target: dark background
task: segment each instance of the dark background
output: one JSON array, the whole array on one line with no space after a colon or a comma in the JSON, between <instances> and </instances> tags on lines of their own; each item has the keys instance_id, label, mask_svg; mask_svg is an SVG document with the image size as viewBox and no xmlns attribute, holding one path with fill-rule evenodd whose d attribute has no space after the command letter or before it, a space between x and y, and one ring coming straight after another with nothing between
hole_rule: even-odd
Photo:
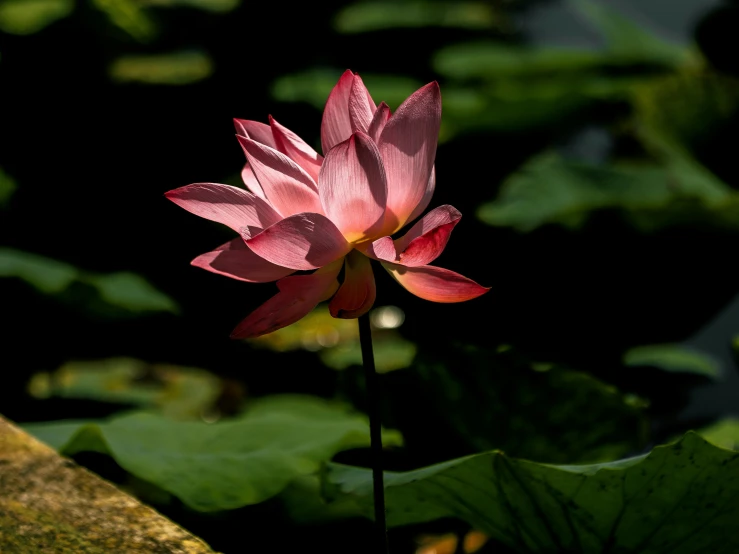
<instances>
[{"instance_id":1,"label":"dark background","mask_svg":"<svg viewBox=\"0 0 739 554\"><path fill-rule=\"evenodd\" d=\"M31 34L0 31L0 168L19 185L0 215L0 246L42 255L97 273L129 271L142 276L179 305L178 313L136 314L89 310L91 290L74 286L55 296L42 294L20 277L2 278L2 380L0 384L0 413L19 422L106 415L117 409L104 403L34 398L26 390L33 373L53 370L68 360L121 356L207 368L236 386L238 401L269 393L296 392L334 396L345 380L307 351L277 353L228 339L231 328L275 291L273 284L248 285L190 267L190 259L232 238L228 230L190 215L164 199L163 192L194 182L237 182L244 158L230 122L233 117L266 121L269 114L311 143L318 143L321 112L310 101L283 101L272 91L280 78L318 67L337 75L347 67L359 73L402 76L423 83L439 79L443 97L448 82L435 71L431 54L449 44L491 38L510 44L601 48L603 39L562 1L483 1L501 22L477 29L433 24L344 34L336 29L336 15L349 4L333 1L318 3L243 2L223 14L186 6L142 8L156 30L149 38L136 37L94 2L77 1L70 14ZM413 297L378 270L378 304L401 306L407 318L399 331L422 351L434 352L460 342L488 346L510 344L527 357L589 371L624 390L649 397L659 407L661 396L681 396L669 410L654 412L655 442L682 426L736 412L739 383L729 341L739 330L736 242L739 228L686 220L645 233L615 209L597 210L576 230L551 222L529 232L487 225L474 216L479 205L496 197L502 182L531 156L549 147L584 161L603 160L603 150L628 156L639 149L613 129L631 107L621 100L596 103L567 117L524 128L463 127L440 144L437 155L437 190L430 207L450 202L465 215L438 263L492 288L484 297L464 304L436 305ZM694 50L706 72L730 80L738 77L736 32L739 4L726 1L603 1L667 40ZM658 371L624 372L622 356L631 346L682 342L712 354L722 364L722 380L712 384L687 378L666 382ZM182 51L204 51L213 64L210 76L180 85L115 80L109 72L118 57ZM691 154L733 189L739 189L736 113L689 143ZM440 460L465 452L438 451Z\"/></svg>"}]
</instances>

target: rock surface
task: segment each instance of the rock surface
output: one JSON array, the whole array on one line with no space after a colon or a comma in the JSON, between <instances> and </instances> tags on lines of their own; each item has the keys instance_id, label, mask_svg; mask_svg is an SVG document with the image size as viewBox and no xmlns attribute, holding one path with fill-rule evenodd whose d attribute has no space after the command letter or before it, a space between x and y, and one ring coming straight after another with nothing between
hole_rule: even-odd
<instances>
[{"instance_id":1,"label":"rock surface","mask_svg":"<svg viewBox=\"0 0 739 554\"><path fill-rule=\"evenodd\" d=\"M116 554L135 553L158 554L211 554L215 553L205 543L164 517L93 473L62 457L53 450L0 417L0 551L4 554Z\"/></svg>"}]
</instances>

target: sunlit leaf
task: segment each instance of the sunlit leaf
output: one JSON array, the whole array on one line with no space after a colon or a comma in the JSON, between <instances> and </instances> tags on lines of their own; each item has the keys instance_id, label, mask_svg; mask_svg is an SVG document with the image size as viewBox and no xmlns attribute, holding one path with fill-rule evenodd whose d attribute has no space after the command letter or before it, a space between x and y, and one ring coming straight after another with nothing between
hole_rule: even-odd
<instances>
[{"instance_id":1,"label":"sunlit leaf","mask_svg":"<svg viewBox=\"0 0 739 554\"><path fill-rule=\"evenodd\" d=\"M344 407L316 398L294 396L256 401L252 410L237 419L210 424L195 422L179 422L145 413L120 416L104 422L55 422L26 425L27 430L68 456L85 450L109 454L122 468L139 478L149 482L178 497L188 506L199 511L215 511L232 509L266 500L280 493L296 478L315 473L321 464L340 450L369 446L369 428L364 416L348 412ZM400 438L396 432L386 432L385 444L399 444Z\"/></svg>"},{"instance_id":2,"label":"sunlit leaf","mask_svg":"<svg viewBox=\"0 0 739 554\"><path fill-rule=\"evenodd\" d=\"M179 419L195 419L208 414L221 390L221 381L207 370L164 364L152 364L132 358L111 358L101 360L68 362L53 373L36 374L29 384L29 392L34 396L40 398L58 397L65 398L88 399L153 408L167 417Z\"/></svg>"},{"instance_id":3,"label":"sunlit leaf","mask_svg":"<svg viewBox=\"0 0 739 554\"><path fill-rule=\"evenodd\" d=\"M74 7L74 0L0 0L0 30L12 34L23 35L32 34L41 30L52 23L69 15Z\"/></svg>"},{"instance_id":4,"label":"sunlit leaf","mask_svg":"<svg viewBox=\"0 0 739 554\"><path fill-rule=\"evenodd\" d=\"M213 73L213 64L211 59L207 54L197 51L184 51L157 55L124 56L115 60L109 68L109 73L112 79L119 82L135 82L160 85L185 85L208 78Z\"/></svg>"},{"instance_id":5,"label":"sunlit leaf","mask_svg":"<svg viewBox=\"0 0 739 554\"><path fill-rule=\"evenodd\" d=\"M717 446L728 449L739 450L739 418L733 417L730 417L720 420L712 424L697 431L700 435L708 441Z\"/></svg>"},{"instance_id":6,"label":"sunlit leaf","mask_svg":"<svg viewBox=\"0 0 739 554\"><path fill-rule=\"evenodd\" d=\"M322 304L296 323L264 336L248 340L251 344L280 352L301 349L318 352L322 362L333 369L342 370L354 364L362 365L362 358L358 330L356 321L331 317L326 305ZM416 352L416 346L391 330L402 324L402 311L393 306L382 306L373 309L371 313L373 327L377 330L373 336L376 368L380 373L407 367L411 363Z\"/></svg>"},{"instance_id":7,"label":"sunlit leaf","mask_svg":"<svg viewBox=\"0 0 739 554\"><path fill-rule=\"evenodd\" d=\"M62 262L34 254L8 248L0 248L0 277L12 277L22 279L43 294L59 295L64 293L74 285L86 287L94 292L91 296L78 298L76 304L84 303L88 309L106 313L112 309L117 313L176 312L178 307L173 300L155 288L141 276L127 272L100 274L84 271Z\"/></svg>"},{"instance_id":8,"label":"sunlit leaf","mask_svg":"<svg viewBox=\"0 0 739 554\"><path fill-rule=\"evenodd\" d=\"M318 68L284 76L279 78L272 84L271 89L272 96L279 101L290 102L305 102L312 105L318 109L323 109L329 93L340 77L343 70L323 68ZM376 102L384 101L394 109L413 92L424 84L409 77L387 75L369 74L361 73L362 78Z\"/></svg>"},{"instance_id":9,"label":"sunlit leaf","mask_svg":"<svg viewBox=\"0 0 739 554\"><path fill-rule=\"evenodd\" d=\"M16 183L11 177L0 168L0 207L7 205L11 197L15 191L17 187Z\"/></svg>"},{"instance_id":10,"label":"sunlit leaf","mask_svg":"<svg viewBox=\"0 0 739 554\"><path fill-rule=\"evenodd\" d=\"M501 15L489 3L464 1L459 2L427 1L420 0L404 2L366 1L352 4L339 11L334 21L335 29L341 33L358 33L393 28L408 28L432 26L439 27L450 27L468 29L486 29L496 27L501 24Z\"/></svg>"},{"instance_id":11,"label":"sunlit leaf","mask_svg":"<svg viewBox=\"0 0 739 554\"><path fill-rule=\"evenodd\" d=\"M124 31L133 38L139 41L145 42L153 38L157 31L155 24L145 10L141 3L135 0L92 0L93 5L105 13L109 17L110 22Z\"/></svg>"},{"instance_id":12,"label":"sunlit leaf","mask_svg":"<svg viewBox=\"0 0 739 554\"><path fill-rule=\"evenodd\" d=\"M394 526L430 521L446 517L459 518L518 552L537 553L572 552L592 553L619 552L702 554L706 552L732 554L739 549L739 535L731 531L739 513L739 453L715 447L694 433L689 433L676 443L657 447L648 455L598 465L568 466L545 465L509 457L500 451L469 456L409 472L385 472L385 489L388 523ZM329 464L324 473L324 491L328 498L350 498L362 506L368 518L372 512L372 477L369 469Z\"/></svg>"},{"instance_id":13,"label":"sunlit leaf","mask_svg":"<svg viewBox=\"0 0 739 554\"><path fill-rule=\"evenodd\" d=\"M387 334L383 336L374 336L374 358L377 371L382 373L404 368L410 366L416 354L417 349L415 344L404 339L397 334ZM334 369L341 370L353 365L362 365L362 357L361 348L358 340L321 351L320 356L321 360L325 365Z\"/></svg>"},{"instance_id":14,"label":"sunlit leaf","mask_svg":"<svg viewBox=\"0 0 739 554\"><path fill-rule=\"evenodd\" d=\"M185 6L218 13L225 13L233 10L240 5L242 0L142 0L140 3L158 7L176 7Z\"/></svg>"},{"instance_id":15,"label":"sunlit leaf","mask_svg":"<svg viewBox=\"0 0 739 554\"><path fill-rule=\"evenodd\" d=\"M629 366L647 366L659 368L669 372L686 373L692 373L714 378L719 375L719 366L715 359L708 355L678 344L664 344L662 345L651 345L632 348L624 354L624 363Z\"/></svg>"}]
</instances>

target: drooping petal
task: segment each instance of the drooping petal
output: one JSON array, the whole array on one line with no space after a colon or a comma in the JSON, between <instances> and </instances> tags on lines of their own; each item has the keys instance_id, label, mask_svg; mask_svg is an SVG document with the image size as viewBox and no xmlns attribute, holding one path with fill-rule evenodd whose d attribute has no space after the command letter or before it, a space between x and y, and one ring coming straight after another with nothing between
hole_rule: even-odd
<instances>
[{"instance_id":1,"label":"drooping petal","mask_svg":"<svg viewBox=\"0 0 739 554\"><path fill-rule=\"evenodd\" d=\"M421 266L426 265L434 260L443 252L452 231L461 218L461 213L450 205L442 205L431 211L414 225L407 234L395 241L394 245L399 254L398 263L409 266Z\"/></svg>"},{"instance_id":2,"label":"drooping petal","mask_svg":"<svg viewBox=\"0 0 739 554\"><path fill-rule=\"evenodd\" d=\"M348 104L351 128L353 132L360 131L364 133L368 133L369 127L377 108L370 94L359 75L355 75L353 80Z\"/></svg>"},{"instance_id":3,"label":"drooping petal","mask_svg":"<svg viewBox=\"0 0 739 554\"><path fill-rule=\"evenodd\" d=\"M317 193L317 189L311 177L299 166L285 155L278 151L248 138L239 136L238 138L247 156L250 166L261 186L266 198L277 211L284 217L303 212L322 212L321 203Z\"/></svg>"},{"instance_id":4,"label":"drooping petal","mask_svg":"<svg viewBox=\"0 0 739 554\"><path fill-rule=\"evenodd\" d=\"M299 213L283 219L250 238L245 236L248 247L257 255L277 265L298 270L309 270L325 266L347 254L352 248L337 227L326 217L318 213Z\"/></svg>"},{"instance_id":5,"label":"drooping petal","mask_svg":"<svg viewBox=\"0 0 739 554\"><path fill-rule=\"evenodd\" d=\"M438 84L434 82L421 88L410 96L389 119L379 138L378 144L387 175L388 185L388 210L394 214L397 219L397 225L394 229L385 228L386 234L391 234L404 225L423 200L428 187L436 152L441 114L441 98Z\"/></svg>"},{"instance_id":6,"label":"drooping petal","mask_svg":"<svg viewBox=\"0 0 739 554\"><path fill-rule=\"evenodd\" d=\"M352 133L349 111L349 99L351 92L354 75L350 70L346 70L330 93L323 112L321 128L321 138L323 154L327 154L333 146L348 139Z\"/></svg>"},{"instance_id":7,"label":"drooping petal","mask_svg":"<svg viewBox=\"0 0 739 554\"><path fill-rule=\"evenodd\" d=\"M211 183L197 183L175 189L164 194L167 198L186 210L201 217L224 224L239 233L250 227L259 231L274 224L280 220L281 216L265 201L242 189L227 185Z\"/></svg>"},{"instance_id":8,"label":"drooping petal","mask_svg":"<svg viewBox=\"0 0 739 554\"><path fill-rule=\"evenodd\" d=\"M295 270L273 264L255 254L246 245L242 238L237 238L222 245L213 251L200 255L192 261L191 265L222 275L243 281L259 283L275 281L291 274Z\"/></svg>"},{"instance_id":9,"label":"drooping petal","mask_svg":"<svg viewBox=\"0 0 739 554\"><path fill-rule=\"evenodd\" d=\"M260 122L249 120L233 119L237 135L249 138L272 148L277 148L272 129L270 126Z\"/></svg>"},{"instance_id":10,"label":"drooping petal","mask_svg":"<svg viewBox=\"0 0 739 554\"><path fill-rule=\"evenodd\" d=\"M241 174L242 180L249 191L262 199L266 199L264 193L250 166L248 162L246 162L242 170Z\"/></svg>"},{"instance_id":11,"label":"drooping petal","mask_svg":"<svg viewBox=\"0 0 739 554\"><path fill-rule=\"evenodd\" d=\"M336 318L350 319L357 318L367 313L374 303L376 296L375 282L370 260L355 249L345 259L345 266L344 281L329 304L329 310L332 316Z\"/></svg>"},{"instance_id":12,"label":"drooping petal","mask_svg":"<svg viewBox=\"0 0 739 554\"><path fill-rule=\"evenodd\" d=\"M389 106L383 101L377 108L369 125L367 133L373 140L377 142L391 114Z\"/></svg>"},{"instance_id":13,"label":"drooping petal","mask_svg":"<svg viewBox=\"0 0 739 554\"><path fill-rule=\"evenodd\" d=\"M277 282L279 292L253 312L236 327L231 334L231 338L242 339L253 338L267 334L296 322L312 311L328 292L336 289L336 278L341 268L342 262L338 261L309 275L301 275L285 277Z\"/></svg>"},{"instance_id":14,"label":"drooping petal","mask_svg":"<svg viewBox=\"0 0 739 554\"><path fill-rule=\"evenodd\" d=\"M319 177L319 194L324 212L335 224L349 242L353 242L374 234L381 229L383 225L387 193L387 186L385 174L377 147L368 135L358 131L346 141L334 147L328 154L324 160Z\"/></svg>"},{"instance_id":15,"label":"drooping petal","mask_svg":"<svg viewBox=\"0 0 739 554\"><path fill-rule=\"evenodd\" d=\"M484 287L473 281L459 274L444 268L429 266L411 267L383 262L383 266L397 282L414 295L430 301L444 303L453 303L467 301L480 296L489 290L489 287Z\"/></svg>"},{"instance_id":16,"label":"drooping petal","mask_svg":"<svg viewBox=\"0 0 739 554\"><path fill-rule=\"evenodd\" d=\"M436 181L435 167L432 167L431 174L424 194L420 202L411 214L406 221L406 223L412 222L423 213L423 212L428 206L434 193Z\"/></svg>"},{"instance_id":17,"label":"drooping petal","mask_svg":"<svg viewBox=\"0 0 739 554\"><path fill-rule=\"evenodd\" d=\"M317 183L318 175L324 157L319 154L296 134L280 124L270 116L270 123L275 141L276 149L285 154L299 165Z\"/></svg>"}]
</instances>

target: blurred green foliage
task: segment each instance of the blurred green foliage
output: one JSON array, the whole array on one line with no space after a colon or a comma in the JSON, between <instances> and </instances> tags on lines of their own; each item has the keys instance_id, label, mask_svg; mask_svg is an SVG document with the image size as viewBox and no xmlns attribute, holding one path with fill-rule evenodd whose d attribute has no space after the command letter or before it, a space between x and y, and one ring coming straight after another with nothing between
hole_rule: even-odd
<instances>
[{"instance_id":1,"label":"blurred green foliage","mask_svg":"<svg viewBox=\"0 0 739 554\"><path fill-rule=\"evenodd\" d=\"M102 360L70 361L52 373L36 373L28 384L30 394L37 398L91 399L103 402L154 409L166 417L174 419L193 419L218 417L215 404L223 386L220 379L207 370L164 364L151 364L132 358L112 358Z\"/></svg>"},{"instance_id":2,"label":"blurred green foliage","mask_svg":"<svg viewBox=\"0 0 739 554\"><path fill-rule=\"evenodd\" d=\"M709 356L705 354L678 344L666 344L662 345L651 345L635 347L627 351L624 355L624 364L628 366L646 366L655 367L669 372L690 373L715 378L719 377L719 367L716 361Z\"/></svg>"},{"instance_id":3,"label":"blurred green foliage","mask_svg":"<svg viewBox=\"0 0 739 554\"><path fill-rule=\"evenodd\" d=\"M366 1L348 5L341 9L335 17L334 24L337 31L341 33L358 33L393 28L408 28L432 26L471 29L484 29L498 26L503 22L502 13L487 2L462 2L424 1L390 2Z\"/></svg>"},{"instance_id":4,"label":"blurred green foliage","mask_svg":"<svg viewBox=\"0 0 739 554\"><path fill-rule=\"evenodd\" d=\"M15 181L0 168L0 207L6 207L10 200L17 187Z\"/></svg>"},{"instance_id":5,"label":"blurred green foliage","mask_svg":"<svg viewBox=\"0 0 739 554\"><path fill-rule=\"evenodd\" d=\"M323 363L332 369L341 370L355 364L360 366L362 361L358 330L356 321L332 318L326 303L320 305L304 318L292 325L269 334L249 341L253 345L267 348L280 352L302 349L318 352ZM374 326L373 342L376 370L382 373L407 367L411 364L416 353L416 346L403 338L392 328L401 324L402 320L391 321L389 325L374 317L377 322ZM399 311L396 307L379 306L372 310L371 317Z\"/></svg>"},{"instance_id":6,"label":"blurred green foliage","mask_svg":"<svg viewBox=\"0 0 739 554\"><path fill-rule=\"evenodd\" d=\"M101 315L119 315L161 312L177 313L178 307L174 301L139 275L129 272L121 272L102 274L84 271L66 263L30 253L8 248L0 248L0 277L21 279L42 293L52 295Z\"/></svg>"},{"instance_id":7,"label":"blurred green foliage","mask_svg":"<svg viewBox=\"0 0 739 554\"><path fill-rule=\"evenodd\" d=\"M213 63L209 56L203 52L195 51L184 51L157 55L123 56L113 61L109 68L109 74L113 80L121 83L132 82L160 85L184 85L200 81L209 77L213 71Z\"/></svg>"},{"instance_id":8,"label":"blurred green foliage","mask_svg":"<svg viewBox=\"0 0 739 554\"><path fill-rule=\"evenodd\" d=\"M68 16L74 8L75 0L1 0L0 5L0 30L10 34L25 35L35 33L57 20Z\"/></svg>"}]
</instances>

